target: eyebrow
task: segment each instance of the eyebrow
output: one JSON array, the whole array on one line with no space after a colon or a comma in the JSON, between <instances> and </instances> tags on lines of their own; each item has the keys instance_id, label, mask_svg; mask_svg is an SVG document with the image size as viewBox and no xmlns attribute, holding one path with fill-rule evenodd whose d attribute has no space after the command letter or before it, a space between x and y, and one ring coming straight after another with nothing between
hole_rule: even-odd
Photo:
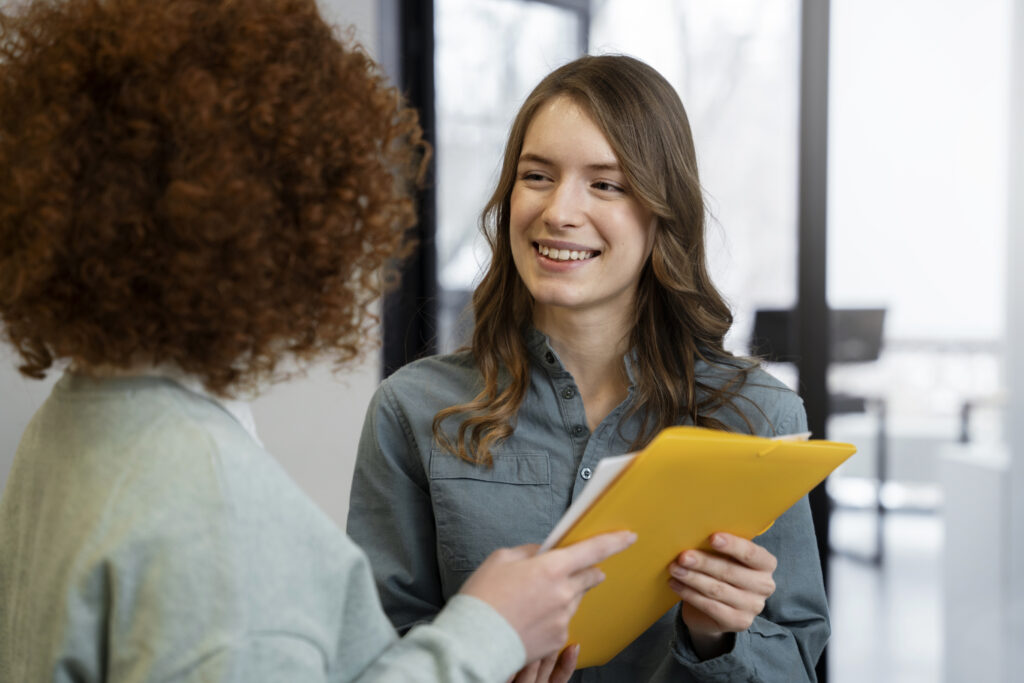
<instances>
[{"instance_id":1,"label":"eyebrow","mask_svg":"<svg viewBox=\"0 0 1024 683\"><path fill-rule=\"evenodd\" d=\"M555 162L543 156L533 153L523 153L519 158L519 163L528 162L538 163L549 166L556 166ZM616 162L611 163L603 163L589 164L585 166L588 170L607 171L612 171L621 172L620 165Z\"/></svg>"}]
</instances>

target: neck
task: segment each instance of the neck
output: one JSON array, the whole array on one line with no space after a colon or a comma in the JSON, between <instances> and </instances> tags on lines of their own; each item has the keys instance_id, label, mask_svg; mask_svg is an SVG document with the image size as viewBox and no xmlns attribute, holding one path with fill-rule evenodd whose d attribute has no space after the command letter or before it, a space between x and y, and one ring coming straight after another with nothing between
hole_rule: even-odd
<instances>
[{"instance_id":1,"label":"neck","mask_svg":"<svg viewBox=\"0 0 1024 683\"><path fill-rule=\"evenodd\" d=\"M549 338L551 345L575 380L582 399L590 428L594 429L628 394L628 380L622 359L629 347L629 326L623 321L610 321L607 316L548 309L537 309L534 316L534 325Z\"/></svg>"}]
</instances>

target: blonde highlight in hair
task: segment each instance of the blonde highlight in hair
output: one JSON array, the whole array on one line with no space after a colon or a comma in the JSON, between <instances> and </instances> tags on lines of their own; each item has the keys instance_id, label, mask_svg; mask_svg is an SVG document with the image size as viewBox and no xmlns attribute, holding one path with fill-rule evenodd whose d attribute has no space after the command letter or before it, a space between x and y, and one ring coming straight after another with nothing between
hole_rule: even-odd
<instances>
[{"instance_id":1,"label":"blonde highlight in hair","mask_svg":"<svg viewBox=\"0 0 1024 683\"><path fill-rule=\"evenodd\" d=\"M438 412L433 422L434 437L443 448L470 462L490 464L492 447L511 435L529 382L530 362L523 332L532 320L532 299L514 266L510 237L510 200L526 131L540 107L556 97L567 97L586 111L605 135L637 199L657 217L657 227L651 256L640 276L635 319L628 339L636 355L634 401L629 415L642 414L641 428L633 440L633 448L643 447L658 431L685 416L698 426L725 429L711 414L725 404L732 405L751 367L724 350L723 339L732 324L732 313L707 272L705 244L705 209L692 136L685 109L672 86L655 69L629 56L584 56L553 71L527 97L511 127L498 183L482 214L482 227L491 250L491 264L472 298L475 324L471 348L485 385L473 400ZM702 385L695 377L696 359L735 366L734 379L717 389ZM462 416L454 441L442 428L446 420Z\"/></svg>"}]
</instances>

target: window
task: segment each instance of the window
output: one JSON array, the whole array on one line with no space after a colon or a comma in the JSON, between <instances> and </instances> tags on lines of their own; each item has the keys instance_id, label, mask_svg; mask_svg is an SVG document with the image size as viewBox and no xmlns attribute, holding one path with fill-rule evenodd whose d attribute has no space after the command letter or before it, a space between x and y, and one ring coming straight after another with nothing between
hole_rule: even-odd
<instances>
[{"instance_id":1,"label":"window","mask_svg":"<svg viewBox=\"0 0 1024 683\"><path fill-rule=\"evenodd\" d=\"M440 301L438 320L439 350L448 352L466 342L471 320L462 316L471 293L489 257L479 231L479 216L496 183L506 138L512 119L526 95L548 72L585 52L586 12L568 2L563 5L517 0L435 0L437 144L436 148L438 209L436 242Z\"/></svg>"}]
</instances>

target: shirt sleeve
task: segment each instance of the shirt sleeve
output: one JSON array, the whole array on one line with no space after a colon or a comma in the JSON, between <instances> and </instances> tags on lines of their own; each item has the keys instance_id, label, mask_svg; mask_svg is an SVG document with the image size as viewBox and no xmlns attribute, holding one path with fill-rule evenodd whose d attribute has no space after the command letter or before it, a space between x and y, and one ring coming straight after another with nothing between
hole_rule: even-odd
<instances>
[{"instance_id":1,"label":"shirt sleeve","mask_svg":"<svg viewBox=\"0 0 1024 683\"><path fill-rule=\"evenodd\" d=\"M393 398L390 386L386 381L377 391L369 406L358 448L351 492L347 528L348 534L368 554L383 606L398 632L404 633L417 624L432 619L445 603L436 558L436 534L428 480L409 423Z\"/></svg>"}]
</instances>

